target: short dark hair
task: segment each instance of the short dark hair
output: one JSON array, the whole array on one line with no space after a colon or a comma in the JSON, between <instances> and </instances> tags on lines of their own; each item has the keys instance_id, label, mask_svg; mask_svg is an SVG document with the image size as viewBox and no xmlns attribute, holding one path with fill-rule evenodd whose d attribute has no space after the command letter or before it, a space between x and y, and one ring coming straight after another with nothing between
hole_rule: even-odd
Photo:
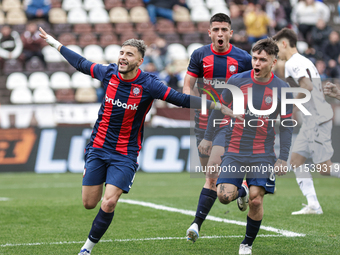
<instances>
[{"instance_id":1,"label":"short dark hair","mask_svg":"<svg viewBox=\"0 0 340 255\"><path fill-rule=\"evenodd\" d=\"M258 40L252 48L252 52L257 52L258 50L260 54L261 53L263 49L268 55L274 55L276 59L279 51L279 49L275 41L271 38L265 38L267 39Z\"/></svg>"},{"instance_id":2,"label":"short dark hair","mask_svg":"<svg viewBox=\"0 0 340 255\"><path fill-rule=\"evenodd\" d=\"M277 34L272 37L275 41L278 41L282 39L283 38L287 39L289 42L289 46L293 48L296 47L297 41L297 36L295 32L291 29L287 28L282 28Z\"/></svg>"},{"instance_id":3,"label":"short dark hair","mask_svg":"<svg viewBox=\"0 0 340 255\"><path fill-rule=\"evenodd\" d=\"M218 13L214 15L213 15L210 20L210 24L211 26L212 22L225 22L230 24L231 26L231 20L229 16L223 13Z\"/></svg>"},{"instance_id":4,"label":"short dark hair","mask_svg":"<svg viewBox=\"0 0 340 255\"><path fill-rule=\"evenodd\" d=\"M139 53L140 52L142 56L143 59L145 54L146 48L146 46L143 40L133 39L129 39L127 40L122 44L122 48L124 46L129 46L136 47Z\"/></svg>"}]
</instances>

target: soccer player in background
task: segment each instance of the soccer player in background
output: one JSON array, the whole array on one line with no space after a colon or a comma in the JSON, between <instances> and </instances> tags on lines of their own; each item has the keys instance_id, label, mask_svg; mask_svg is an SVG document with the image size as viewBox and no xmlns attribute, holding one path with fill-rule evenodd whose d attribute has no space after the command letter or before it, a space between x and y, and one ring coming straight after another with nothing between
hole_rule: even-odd
<instances>
[{"instance_id":1,"label":"soccer player in background","mask_svg":"<svg viewBox=\"0 0 340 255\"><path fill-rule=\"evenodd\" d=\"M85 150L85 164L83 177L82 196L83 204L86 209L93 209L102 198L104 181L106 186L100 209L94 220L87 239L78 255L90 254L93 247L102 237L111 223L116 205L122 193L128 193L133 183L134 177L138 167L137 158L142 144L144 123L145 117L151 106L154 99L161 99L179 106L195 108L201 108L201 98L180 93L168 87L158 80L156 76L141 71L138 67L142 64L146 46L142 40L131 39L124 42L121 49L117 64L102 65L91 62L62 45L40 28L41 36L49 44L60 52L70 64L78 70L103 82L105 93L91 137L90 141ZM224 114L234 116L229 108L218 103L207 101L207 109L220 109Z\"/></svg>"},{"instance_id":2,"label":"soccer player in background","mask_svg":"<svg viewBox=\"0 0 340 255\"><path fill-rule=\"evenodd\" d=\"M286 61L285 66L285 77L292 87L297 86L311 91L311 99L303 105L312 115L303 115L303 122L293 146L290 158L290 164L293 168L295 173L297 182L303 194L307 199L307 204L300 210L292 213L292 215L307 214L324 214L316 195L312 176L309 170L310 167L324 175L330 175L338 177L339 164L330 162L334 151L332 146L331 137L333 111L331 106L325 100L320 76L315 66L310 60L298 53L296 46L297 40L297 36L293 30L285 28L272 37L277 43L279 50L278 54L279 58ZM314 165L310 164L305 164L306 158L312 158ZM305 94L299 93L295 98L303 98Z\"/></svg>"},{"instance_id":3,"label":"soccer player in background","mask_svg":"<svg viewBox=\"0 0 340 255\"><path fill-rule=\"evenodd\" d=\"M183 89L183 93L188 94L195 94L194 89L197 80L199 94L206 94L208 99L210 98L209 91L217 100L223 89L216 89L210 84L217 80L225 82L234 74L252 69L251 68L251 57L247 52L232 45L229 41L232 36L231 21L228 15L222 13L218 13L211 17L210 22L209 36L211 37L212 43L201 47L193 52L184 81ZM221 125L212 139L212 146L207 149L207 151L199 152L199 156L202 169L206 169L205 175L205 183L201 191L194 221L191 224L186 233L188 240L195 242L199 236L199 231L203 222L211 209L217 197L216 188L216 183L218 176L218 172L215 167L221 164L221 157L224 153L224 146L226 129ZM195 116L195 133L198 146L204 136L208 119L210 113L204 114L197 110ZM245 189L243 194L247 195Z\"/></svg>"},{"instance_id":4,"label":"soccer player in background","mask_svg":"<svg viewBox=\"0 0 340 255\"><path fill-rule=\"evenodd\" d=\"M227 126L225 152L222 159L220 176L217 181L217 194L221 203L228 204L232 201L238 199L239 208L243 208L248 201L240 198L240 190L245 175L249 190L249 209L245 237L239 248L239 254L251 254L253 242L259 230L263 216L263 203L264 195L268 193L274 194L275 184L275 172L282 176L288 170L287 161L290 149L293 126L291 119L292 111L292 105L288 104L286 108L286 115L280 115L280 153L277 160L274 149L275 132L274 128L277 117L281 112L281 98L292 98L292 93L281 94L281 90L290 86L273 74L272 69L277 61L276 57L279 50L274 40L267 38L259 41L252 47L252 70L233 75L229 80L228 84L236 86L244 93L245 111L244 122L230 120ZM223 118L222 114L212 111L205 134L199 149L203 151L209 146L214 129L215 120ZM226 105L233 104L233 110L237 100L228 89L224 89L221 98L221 102ZM255 115L249 107L251 103L256 110L267 110L272 108L276 100L277 106L270 115ZM277 95L272 91L277 88ZM248 97L252 97L252 102L249 102Z\"/></svg>"}]
</instances>

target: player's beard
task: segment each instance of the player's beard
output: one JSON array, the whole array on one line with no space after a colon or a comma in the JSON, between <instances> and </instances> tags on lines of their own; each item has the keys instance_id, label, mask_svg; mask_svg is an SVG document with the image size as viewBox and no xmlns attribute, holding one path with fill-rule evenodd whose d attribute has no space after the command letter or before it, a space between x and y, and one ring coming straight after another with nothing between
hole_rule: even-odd
<instances>
[{"instance_id":1,"label":"player's beard","mask_svg":"<svg viewBox=\"0 0 340 255\"><path fill-rule=\"evenodd\" d=\"M121 71L119 70L120 64L118 66L118 72L122 74L126 74L134 70L138 65L138 63L134 63L136 64L129 64L127 65L127 69L125 71Z\"/></svg>"}]
</instances>

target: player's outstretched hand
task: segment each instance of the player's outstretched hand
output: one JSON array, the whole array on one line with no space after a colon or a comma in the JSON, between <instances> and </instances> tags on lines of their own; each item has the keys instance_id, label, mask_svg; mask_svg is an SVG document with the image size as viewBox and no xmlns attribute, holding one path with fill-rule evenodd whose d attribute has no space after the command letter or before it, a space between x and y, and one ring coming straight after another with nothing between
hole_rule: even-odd
<instances>
[{"instance_id":1,"label":"player's outstretched hand","mask_svg":"<svg viewBox=\"0 0 340 255\"><path fill-rule=\"evenodd\" d=\"M275 164L274 166L274 170L275 174L279 175L277 176L285 175L288 171L287 162L283 160L279 159L278 159Z\"/></svg>"},{"instance_id":2,"label":"player's outstretched hand","mask_svg":"<svg viewBox=\"0 0 340 255\"><path fill-rule=\"evenodd\" d=\"M43 39L51 46L57 49L58 50L60 50L60 48L62 45L62 44L51 36L46 33L40 26L39 29L40 33L39 36Z\"/></svg>"},{"instance_id":3,"label":"player's outstretched hand","mask_svg":"<svg viewBox=\"0 0 340 255\"><path fill-rule=\"evenodd\" d=\"M198 149L201 154L210 155L212 147L212 141L208 141L204 139L200 142L200 143L198 147Z\"/></svg>"},{"instance_id":4,"label":"player's outstretched hand","mask_svg":"<svg viewBox=\"0 0 340 255\"><path fill-rule=\"evenodd\" d=\"M243 120L242 115L237 115L233 114L233 111L229 108L226 106L222 104L221 108L221 112L225 115L229 116L233 118L235 118L241 121L244 121L244 118Z\"/></svg>"},{"instance_id":5,"label":"player's outstretched hand","mask_svg":"<svg viewBox=\"0 0 340 255\"><path fill-rule=\"evenodd\" d=\"M337 85L334 84L330 82L327 82L325 86L324 87L324 94L330 97L337 98L339 99L340 95L340 91L337 86Z\"/></svg>"}]
</instances>

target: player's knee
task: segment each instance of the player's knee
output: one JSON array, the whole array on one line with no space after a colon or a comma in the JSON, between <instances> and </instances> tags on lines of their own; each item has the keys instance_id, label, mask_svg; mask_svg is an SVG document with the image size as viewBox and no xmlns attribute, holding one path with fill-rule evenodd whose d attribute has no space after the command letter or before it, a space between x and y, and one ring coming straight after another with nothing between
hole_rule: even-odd
<instances>
[{"instance_id":1,"label":"player's knee","mask_svg":"<svg viewBox=\"0 0 340 255\"><path fill-rule=\"evenodd\" d=\"M330 171L320 171L320 174L324 176L329 176L330 175Z\"/></svg>"},{"instance_id":2,"label":"player's knee","mask_svg":"<svg viewBox=\"0 0 340 255\"><path fill-rule=\"evenodd\" d=\"M292 167L292 168L296 168L300 166L301 163L297 160L292 158L290 161L290 163Z\"/></svg>"},{"instance_id":3,"label":"player's knee","mask_svg":"<svg viewBox=\"0 0 340 255\"><path fill-rule=\"evenodd\" d=\"M263 200L263 198L259 195L253 195L255 196L250 196L249 199L249 206L253 208L259 207L262 206Z\"/></svg>"},{"instance_id":4,"label":"player's knee","mask_svg":"<svg viewBox=\"0 0 340 255\"><path fill-rule=\"evenodd\" d=\"M94 209L96 206L98 202L96 201L83 200L83 206L87 209Z\"/></svg>"},{"instance_id":5,"label":"player's knee","mask_svg":"<svg viewBox=\"0 0 340 255\"><path fill-rule=\"evenodd\" d=\"M114 210L117 203L117 199L113 198L108 198L110 199L103 199L102 203L102 207L104 211L109 212Z\"/></svg>"},{"instance_id":6,"label":"player's knee","mask_svg":"<svg viewBox=\"0 0 340 255\"><path fill-rule=\"evenodd\" d=\"M236 186L222 183L223 184L219 184L217 188L217 195L219 199L219 201L223 204L228 204L237 198L237 190Z\"/></svg>"},{"instance_id":7,"label":"player's knee","mask_svg":"<svg viewBox=\"0 0 340 255\"><path fill-rule=\"evenodd\" d=\"M316 165L316 169L318 169L321 175L328 176L329 176L332 170L332 165L333 165L331 161L329 160L327 161L326 161L322 163Z\"/></svg>"},{"instance_id":8,"label":"player's knee","mask_svg":"<svg viewBox=\"0 0 340 255\"><path fill-rule=\"evenodd\" d=\"M219 201L223 204L228 204L232 201L230 197L227 195L223 193L224 194L220 193L219 192L218 197Z\"/></svg>"}]
</instances>

